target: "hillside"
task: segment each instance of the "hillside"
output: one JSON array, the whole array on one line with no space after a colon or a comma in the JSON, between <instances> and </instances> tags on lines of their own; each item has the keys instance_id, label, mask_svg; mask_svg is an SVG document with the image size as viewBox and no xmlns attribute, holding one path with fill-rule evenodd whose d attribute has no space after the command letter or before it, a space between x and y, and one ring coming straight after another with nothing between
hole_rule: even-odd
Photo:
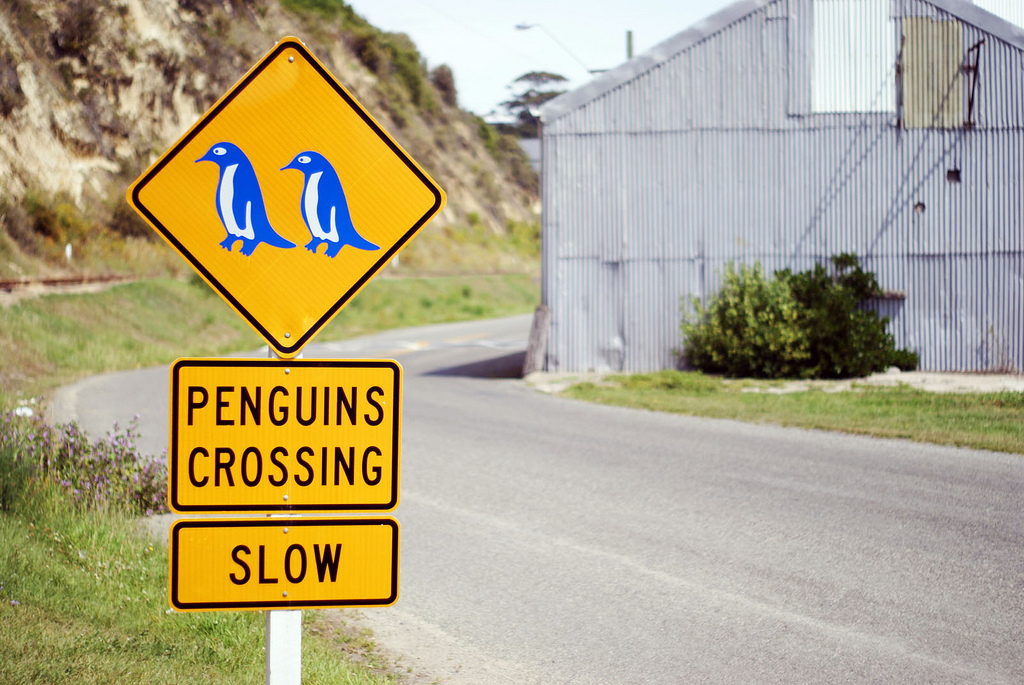
<instances>
[{"instance_id":1,"label":"hillside","mask_svg":"<svg viewBox=\"0 0 1024 685\"><path fill-rule=\"evenodd\" d=\"M513 139L499 135L473 115L459 109L452 72L444 65L428 65L406 35L386 33L368 24L339 0L5 0L0 6L0 278L71 272L176 273L184 267L125 204L124 189L284 35L297 35L408 152L446 189L449 205L402 255L400 271L411 274L534 270L537 235L537 179ZM73 246L74 260L65 261L65 244Z\"/></svg>"}]
</instances>

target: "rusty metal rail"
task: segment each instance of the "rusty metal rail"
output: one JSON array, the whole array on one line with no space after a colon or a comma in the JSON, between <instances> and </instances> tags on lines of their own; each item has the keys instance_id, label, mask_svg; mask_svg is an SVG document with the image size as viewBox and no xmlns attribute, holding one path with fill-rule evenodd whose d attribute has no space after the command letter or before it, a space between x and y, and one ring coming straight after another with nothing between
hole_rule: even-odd
<instances>
[{"instance_id":1,"label":"rusty metal rail","mask_svg":"<svg viewBox=\"0 0 1024 685\"><path fill-rule=\"evenodd\" d=\"M0 291L9 292L19 289L39 285L48 287L72 286L99 283L114 283L131 281L135 277L124 275L112 274L96 275L61 276L47 277L26 277L11 279L0 279Z\"/></svg>"}]
</instances>

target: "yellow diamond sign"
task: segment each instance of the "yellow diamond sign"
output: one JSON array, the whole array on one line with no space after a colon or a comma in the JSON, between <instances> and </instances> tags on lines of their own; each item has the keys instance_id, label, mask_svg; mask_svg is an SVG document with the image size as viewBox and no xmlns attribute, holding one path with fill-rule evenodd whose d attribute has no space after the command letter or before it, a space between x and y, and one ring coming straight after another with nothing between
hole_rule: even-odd
<instances>
[{"instance_id":1,"label":"yellow diamond sign","mask_svg":"<svg viewBox=\"0 0 1024 685\"><path fill-rule=\"evenodd\" d=\"M296 38L284 38L128 189L128 201L281 356L292 357L445 206L444 192Z\"/></svg>"}]
</instances>

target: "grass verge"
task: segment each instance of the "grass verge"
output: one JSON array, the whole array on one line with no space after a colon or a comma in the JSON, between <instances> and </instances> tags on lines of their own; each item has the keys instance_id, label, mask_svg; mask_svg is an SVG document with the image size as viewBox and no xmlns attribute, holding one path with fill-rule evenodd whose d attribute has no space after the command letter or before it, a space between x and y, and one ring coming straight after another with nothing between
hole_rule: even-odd
<instances>
[{"instance_id":1,"label":"grass verge","mask_svg":"<svg viewBox=\"0 0 1024 685\"><path fill-rule=\"evenodd\" d=\"M214 355L259 347L263 342L233 310L199 279L179 280L167 278L124 284L98 294L52 295L24 301L0 310L0 406L10 406L19 397L43 395L63 384L91 374L170 363L177 357ZM539 288L532 278L522 275L435 278L375 279L315 338L320 341L334 340L391 328L509 315L530 312L539 298Z\"/></svg>"},{"instance_id":2,"label":"grass verge","mask_svg":"<svg viewBox=\"0 0 1024 685\"><path fill-rule=\"evenodd\" d=\"M861 385L843 393L814 390L781 394L748 391L752 386L767 387L772 383L732 382L694 372L664 371L656 373L611 377L597 384L588 382L574 385L563 393L568 397L607 404L707 417L835 431L1024 454L1024 393L1012 392L981 394L932 393L901 386L893 388Z\"/></svg>"},{"instance_id":3,"label":"grass verge","mask_svg":"<svg viewBox=\"0 0 1024 685\"><path fill-rule=\"evenodd\" d=\"M166 548L144 534L138 517L166 502L166 474L161 465L137 454L131 428L91 442L75 424L48 426L37 416L22 416L14 411L0 413L0 683L261 683L264 676L264 616L254 612L176 613L167 609L168 555ZM384 672L354 665L336 645L338 641L318 630L320 619L306 620L303 648L303 682L368 684L393 682Z\"/></svg>"},{"instance_id":4,"label":"grass verge","mask_svg":"<svg viewBox=\"0 0 1024 685\"><path fill-rule=\"evenodd\" d=\"M197 683L262 683L264 678L264 616L259 612L172 613L167 610L167 549L140 535L135 519L110 508L82 510L69 503L61 489L46 485L36 488L20 511L0 514L0 683ZM303 622L303 683L390 683L390 678L350 664L328 639L318 634L316 619Z\"/></svg>"}]
</instances>

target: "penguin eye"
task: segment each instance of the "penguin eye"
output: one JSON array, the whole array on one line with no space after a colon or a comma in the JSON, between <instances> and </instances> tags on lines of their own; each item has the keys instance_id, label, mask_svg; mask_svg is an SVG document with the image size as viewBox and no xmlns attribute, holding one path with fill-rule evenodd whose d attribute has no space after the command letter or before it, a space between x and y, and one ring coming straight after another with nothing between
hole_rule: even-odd
<instances>
[{"instance_id":1,"label":"penguin eye","mask_svg":"<svg viewBox=\"0 0 1024 685\"><path fill-rule=\"evenodd\" d=\"M226 154L226 149L222 147L216 147L212 152L216 155L221 156Z\"/></svg>"},{"instance_id":2,"label":"penguin eye","mask_svg":"<svg viewBox=\"0 0 1024 685\"><path fill-rule=\"evenodd\" d=\"M307 155L303 155L298 158L299 162L303 164L307 164L311 162L311 158Z\"/></svg>"}]
</instances>

